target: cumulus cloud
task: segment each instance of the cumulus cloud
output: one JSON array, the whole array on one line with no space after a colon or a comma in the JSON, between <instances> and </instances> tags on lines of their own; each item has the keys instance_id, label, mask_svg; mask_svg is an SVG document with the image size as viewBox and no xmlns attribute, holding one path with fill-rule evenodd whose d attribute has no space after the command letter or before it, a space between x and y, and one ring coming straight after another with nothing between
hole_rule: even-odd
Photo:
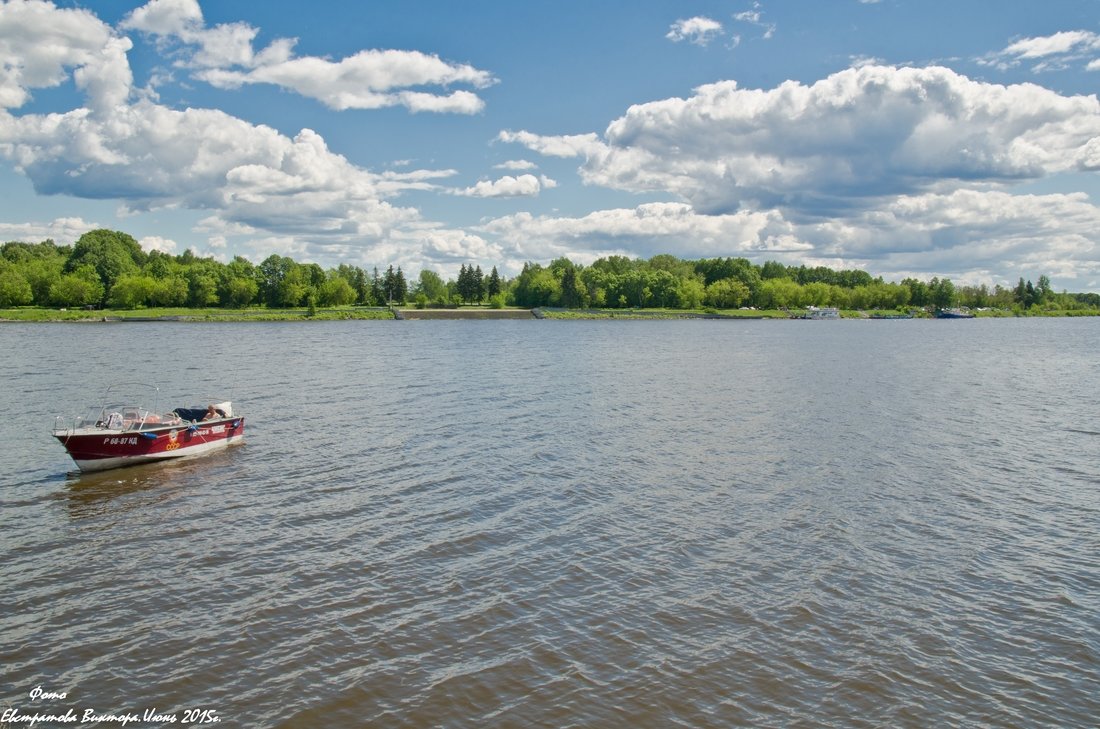
<instances>
[{"instance_id":1,"label":"cumulus cloud","mask_svg":"<svg viewBox=\"0 0 1100 729\"><path fill-rule=\"evenodd\" d=\"M882 208L818 226L809 237L817 250L863 262L868 268L896 278L934 270L964 283L994 283L993 278L1011 281L1020 276L1031 278L1041 271L1063 280L1095 281L1100 272L1100 211L1084 194L1022 195L999 191L957 190L948 194L928 194L900 197Z\"/></svg>"},{"instance_id":2,"label":"cumulus cloud","mask_svg":"<svg viewBox=\"0 0 1100 729\"><path fill-rule=\"evenodd\" d=\"M98 222L88 221L78 217L61 217L48 222L37 222L15 223L0 222L0 241L18 241L35 243L50 239L61 245L67 245L73 243L82 235L90 230L102 227Z\"/></svg>"},{"instance_id":3,"label":"cumulus cloud","mask_svg":"<svg viewBox=\"0 0 1100 729\"><path fill-rule=\"evenodd\" d=\"M540 178L530 174L525 174L517 177L506 175L494 181L483 180L470 187L453 190L454 194L463 196L487 198L494 197L530 197L537 196L542 189L556 187L556 182L544 176Z\"/></svg>"},{"instance_id":4,"label":"cumulus cloud","mask_svg":"<svg viewBox=\"0 0 1100 729\"><path fill-rule=\"evenodd\" d=\"M883 198L975 184L992 184L1033 179L1064 171L1095 168L1095 140L1100 134L1100 104L1095 97L1065 97L1035 85L1004 86L975 82L944 68L917 69L868 66L843 71L808 86L790 80L771 90L740 89L733 80L700 87L687 99L674 98L635 106L610 124L603 136L544 137L523 132L502 133L501 140L517 142L541 153L584 157L580 175L589 183L635 192L667 191L685 199L701 212L720 213L747 207L785 209L790 217L812 217L879 205Z\"/></svg>"},{"instance_id":5,"label":"cumulus cloud","mask_svg":"<svg viewBox=\"0 0 1100 729\"><path fill-rule=\"evenodd\" d=\"M158 236L147 236L140 239L138 242L142 249L149 252L154 251L173 255L177 253L178 245L174 240L169 239Z\"/></svg>"},{"instance_id":6,"label":"cumulus cloud","mask_svg":"<svg viewBox=\"0 0 1100 729\"><path fill-rule=\"evenodd\" d=\"M580 135L548 136L539 135L524 131L515 132L506 130L499 133L497 137L498 141L521 144L538 153L547 156L567 158L581 156L598 153L604 146L597 135L593 133Z\"/></svg>"},{"instance_id":7,"label":"cumulus cloud","mask_svg":"<svg viewBox=\"0 0 1100 729\"><path fill-rule=\"evenodd\" d=\"M593 260L601 256L618 254L626 250L645 256L671 252L687 257L767 252L778 255L786 252L811 250L812 246L798 238L796 229L776 211L749 211L726 215L702 215L685 203L647 203L634 208L600 210L581 217L535 216L527 212L493 219L479 229L496 238L519 259L544 260L562 255L571 250L581 258Z\"/></svg>"},{"instance_id":8,"label":"cumulus cloud","mask_svg":"<svg viewBox=\"0 0 1100 729\"><path fill-rule=\"evenodd\" d=\"M1100 35L1090 31L1077 30L1058 32L1048 36L1041 36L1018 39L1002 50L977 60L980 64L994 66L1003 70L1025 63L1031 63L1032 71L1039 72L1062 69L1076 63L1086 63L1089 70L1095 69L1100 63Z\"/></svg>"},{"instance_id":9,"label":"cumulus cloud","mask_svg":"<svg viewBox=\"0 0 1100 729\"><path fill-rule=\"evenodd\" d=\"M33 89L56 87L69 79L70 69L76 69L79 83L90 93L103 92L109 100L118 100L119 84L128 84L129 67L124 58L125 51L129 49L129 41L116 36L111 29L86 10L57 8L41 0L11 0L0 5L0 109L19 108L29 100ZM117 67L121 60L123 68Z\"/></svg>"},{"instance_id":10,"label":"cumulus cloud","mask_svg":"<svg viewBox=\"0 0 1100 729\"><path fill-rule=\"evenodd\" d=\"M406 191L437 189L437 179L455 175L454 170L411 170L378 174L359 168L329 149L318 133L305 128L293 138L214 109L171 109L146 98L131 101L132 78L126 56L130 44L87 12L61 9L33 0L0 4L0 46L21 56L6 56L0 95L18 105L36 88L59 84L69 72L88 104L63 113L14 115L0 111L0 154L30 179L38 193L116 200L129 213L167 207L212 211L202 224L212 242L245 236L257 246L315 246L321 249L352 244L364 248L383 245L406 228L422 223L418 210L396 206L389 200ZM202 32L201 16L188 0L159 0L131 17L131 25L176 32ZM150 239L150 245L164 250L172 241Z\"/></svg>"},{"instance_id":11,"label":"cumulus cloud","mask_svg":"<svg viewBox=\"0 0 1100 729\"><path fill-rule=\"evenodd\" d=\"M681 19L672 24L666 38L675 42L686 41L698 45L704 46L723 32L722 24L712 19L700 16L687 19Z\"/></svg>"},{"instance_id":12,"label":"cumulus cloud","mask_svg":"<svg viewBox=\"0 0 1100 729\"><path fill-rule=\"evenodd\" d=\"M908 277L948 276L960 284L989 284L1037 276L1036 271L1087 284L1100 278L1100 211L1083 195L1015 195L1002 191L959 190L946 194L931 193L899 197L876 209L857 211L849 216L799 223L786 219L779 210L737 212L733 214L704 215L683 203L651 203L632 208L600 210L581 217L536 216L523 212L488 221L479 230L500 241L505 255L514 260L551 260L563 255L583 264L608 255L650 256L667 252L682 257L744 256L759 263L769 259L788 263L866 269L893 281Z\"/></svg>"},{"instance_id":13,"label":"cumulus cloud","mask_svg":"<svg viewBox=\"0 0 1100 729\"><path fill-rule=\"evenodd\" d=\"M501 169L515 171L523 171L532 170L537 168L536 164L527 160L509 160L494 166L494 169Z\"/></svg>"},{"instance_id":14,"label":"cumulus cloud","mask_svg":"<svg viewBox=\"0 0 1100 729\"><path fill-rule=\"evenodd\" d=\"M635 193L676 195L683 204L600 212L579 218L513 216L494 221L485 227L519 250L552 254L571 245L590 256L625 247L639 254L670 252L685 256L736 255L838 266L863 267L885 274L952 275L959 283L986 282L990 275L1034 277L1038 270L1093 283L1100 274L1100 212L1085 195L1012 195L1015 184L1071 172L1100 169L1100 104L1095 96L1066 97L1032 84L1005 86L976 82L944 68L919 69L866 66L842 71L809 86L791 81L770 90L741 89L732 80L701 87L691 96L632 106L600 135L542 136L522 131L501 133L499 140L520 144L537 153L580 159L579 173L586 183Z\"/></svg>"},{"instance_id":15,"label":"cumulus cloud","mask_svg":"<svg viewBox=\"0 0 1100 729\"><path fill-rule=\"evenodd\" d=\"M450 263L472 261L483 261L500 260L504 254L498 244L490 242L475 233L459 230L439 228L426 231L420 234L411 233L407 235L409 242L413 244L419 255L414 253L421 266L434 262L445 262Z\"/></svg>"},{"instance_id":16,"label":"cumulus cloud","mask_svg":"<svg viewBox=\"0 0 1100 729\"><path fill-rule=\"evenodd\" d=\"M414 112L474 114L484 109L483 99L468 90L434 93L420 89L426 86L448 87L454 84L467 84L481 89L496 82L491 74L466 64L451 64L434 55L404 50L365 50L337 61L311 56L293 57L294 39L278 39L257 53L252 45L259 30L243 23L223 24L210 28L206 26L197 0L152 0L126 17L121 27L152 34L164 45L180 44L178 66L193 68L195 77L219 88L234 89L249 84L270 84L316 100L335 110L368 109L402 106Z\"/></svg>"}]
</instances>

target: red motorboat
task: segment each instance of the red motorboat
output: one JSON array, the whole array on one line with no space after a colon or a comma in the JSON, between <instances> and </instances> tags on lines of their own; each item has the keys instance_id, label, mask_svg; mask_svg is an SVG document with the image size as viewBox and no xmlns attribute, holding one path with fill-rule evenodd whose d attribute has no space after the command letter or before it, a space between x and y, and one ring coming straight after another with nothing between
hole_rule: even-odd
<instances>
[{"instance_id":1,"label":"red motorboat","mask_svg":"<svg viewBox=\"0 0 1100 729\"><path fill-rule=\"evenodd\" d=\"M90 408L87 414L69 421L60 417L56 419L52 434L65 448L81 471L98 471L148 462L210 453L243 441L244 417L234 414L231 401L217 402L204 407L177 407L162 415L157 410L158 387L143 384L123 383L108 388L104 405ZM152 410L132 400L119 399L120 390L135 387L152 390Z\"/></svg>"}]
</instances>

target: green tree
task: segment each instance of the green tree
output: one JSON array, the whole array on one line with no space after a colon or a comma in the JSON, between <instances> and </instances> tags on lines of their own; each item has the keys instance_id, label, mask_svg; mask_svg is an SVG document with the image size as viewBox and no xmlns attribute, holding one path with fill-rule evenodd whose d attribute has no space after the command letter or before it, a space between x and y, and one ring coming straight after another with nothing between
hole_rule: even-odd
<instances>
[{"instance_id":1,"label":"green tree","mask_svg":"<svg viewBox=\"0 0 1100 729\"><path fill-rule=\"evenodd\" d=\"M318 304L325 306L343 306L353 303L356 299L356 292L350 282L343 276L333 274L322 285L317 297Z\"/></svg>"},{"instance_id":2,"label":"green tree","mask_svg":"<svg viewBox=\"0 0 1100 729\"><path fill-rule=\"evenodd\" d=\"M785 278L773 278L763 280L756 294L756 308L771 309L783 309L801 306L801 286L793 280Z\"/></svg>"},{"instance_id":3,"label":"green tree","mask_svg":"<svg viewBox=\"0 0 1100 729\"><path fill-rule=\"evenodd\" d=\"M125 233L103 229L97 229L86 233L78 239L64 267L64 273L73 273L82 267L89 266L96 272L101 284L101 297L105 296L121 276L137 273L146 260L146 255L135 239Z\"/></svg>"},{"instance_id":4,"label":"green tree","mask_svg":"<svg viewBox=\"0 0 1100 729\"><path fill-rule=\"evenodd\" d=\"M110 307L118 309L135 309L148 305L156 287L156 281L152 277L138 274L120 276L108 294L107 302Z\"/></svg>"},{"instance_id":5,"label":"green tree","mask_svg":"<svg viewBox=\"0 0 1100 729\"><path fill-rule=\"evenodd\" d=\"M33 292L30 284L26 277L11 264L0 266L0 307L24 306L33 302Z\"/></svg>"},{"instance_id":6,"label":"green tree","mask_svg":"<svg viewBox=\"0 0 1100 729\"><path fill-rule=\"evenodd\" d=\"M407 286L402 272L399 266L396 272L391 264L388 268L383 280L383 285L385 293L385 301L388 303L395 303L403 304L407 297Z\"/></svg>"},{"instance_id":7,"label":"green tree","mask_svg":"<svg viewBox=\"0 0 1100 729\"><path fill-rule=\"evenodd\" d=\"M155 287L152 293L151 302L154 306L173 307L181 307L187 304L190 292L188 281L180 275L173 275L155 281ZM217 302L216 291L213 302Z\"/></svg>"},{"instance_id":8,"label":"green tree","mask_svg":"<svg viewBox=\"0 0 1100 729\"><path fill-rule=\"evenodd\" d=\"M584 291L578 278L576 265L566 259L565 264L559 270L561 271L560 284L561 292L560 297L561 305L568 308L577 308L583 305Z\"/></svg>"},{"instance_id":9,"label":"green tree","mask_svg":"<svg viewBox=\"0 0 1100 729\"><path fill-rule=\"evenodd\" d=\"M65 259L58 257L51 259L42 258L30 260L20 266L21 271L31 286L34 304L42 306L50 304L50 289L61 277Z\"/></svg>"},{"instance_id":10,"label":"green tree","mask_svg":"<svg viewBox=\"0 0 1100 729\"><path fill-rule=\"evenodd\" d=\"M1041 275L1038 280L1035 290L1038 301L1038 303L1043 303L1049 300L1053 296L1054 292L1052 291L1049 277L1045 275Z\"/></svg>"},{"instance_id":11,"label":"green tree","mask_svg":"<svg viewBox=\"0 0 1100 729\"><path fill-rule=\"evenodd\" d=\"M227 282L223 299L226 305L235 308L244 308L248 306L256 299L260 287L252 276L242 276L233 277Z\"/></svg>"},{"instance_id":12,"label":"green tree","mask_svg":"<svg viewBox=\"0 0 1100 729\"><path fill-rule=\"evenodd\" d=\"M436 272L426 269L422 269L419 274L417 284L415 288L416 294L424 296L426 302L444 303L446 296L446 284Z\"/></svg>"},{"instance_id":13,"label":"green tree","mask_svg":"<svg viewBox=\"0 0 1100 729\"><path fill-rule=\"evenodd\" d=\"M1014 290L1014 302L1025 308L1031 305L1030 303L1024 278L1021 276Z\"/></svg>"},{"instance_id":14,"label":"green tree","mask_svg":"<svg viewBox=\"0 0 1100 729\"><path fill-rule=\"evenodd\" d=\"M487 286L487 294L491 300L492 299L502 293L502 283L496 267L494 265L488 277Z\"/></svg>"},{"instance_id":15,"label":"green tree","mask_svg":"<svg viewBox=\"0 0 1100 729\"><path fill-rule=\"evenodd\" d=\"M950 279L939 279L935 277L930 282L929 287L931 298L931 304L937 309L948 309L953 307L956 299L955 289L953 284Z\"/></svg>"},{"instance_id":16,"label":"green tree","mask_svg":"<svg viewBox=\"0 0 1100 729\"><path fill-rule=\"evenodd\" d=\"M189 306L196 308L202 308L219 303L220 299L219 291L221 287L220 278L213 270L196 262L186 269L185 281L186 285L185 298Z\"/></svg>"},{"instance_id":17,"label":"green tree","mask_svg":"<svg viewBox=\"0 0 1100 729\"><path fill-rule=\"evenodd\" d=\"M695 276L689 276L679 280L678 287L678 297L681 307L687 309L697 309L702 306L705 300L706 292L703 283Z\"/></svg>"},{"instance_id":18,"label":"green tree","mask_svg":"<svg viewBox=\"0 0 1100 729\"><path fill-rule=\"evenodd\" d=\"M472 290L474 301L479 304L485 298L485 287L484 276L479 264L474 270L471 276Z\"/></svg>"},{"instance_id":19,"label":"green tree","mask_svg":"<svg viewBox=\"0 0 1100 729\"><path fill-rule=\"evenodd\" d=\"M160 251L155 250L148 253L144 264L141 269L143 273L156 279L163 279L172 276L180 275L184 266L172 256Z\"/></svg>"},{"instance_id":20,"label":"green tree","mask_svg":"<svg viewBox=\"0 0 1100 729\"><path fill-rule=\"evenodd\" d=\"M259 264L257 269L260 280L260 295L265 304L272 308L296 307L302 304L310 290L308 269L305 277L298 264L289 258L273 254Z\"/></svg>"},{"instance_id":21,"label":"green tree","mask_svg":"<svg viewBox=\"0 0 1100 729\"><path fill-rule=\"evenodd\" d=\"M51 285L49 293L49 300L51 304L61 307L79 307L96 305L102 301L104 296L103 285L94 267L87 265L78 268L72 273L62 275Z\"/></svg>"},{"instance_id":22,"label":"green tree","mask_svg":"<svg viewBox=\"0 0 1100 729\"><path fill-rule=\"evenodd\" d=\"M374 266L369 284L369 302L364 302L376 306L380 306L386 303L386 296L383 277L380 276L377 267Z\"/></svg>"},{"instance_id":23,"label":"green tree","mask_svg":"<svg viewBox=\"0 0 1100 729\"><path fill-rule=\"evenodd\" d=\"M747 286L739 280L734 278L723 278L715 281L705 288L704 304L719 309L734 309L740 307L744 302L748 301L751 294Z\"/></svg>"},{"instance_id":24,"label":"green tree","mask_svg":"<svg viewBox=\"0 0 1100 729\"><path fill-rule=\"evenodd\" d=\"M224 306L235 308L244 308L256 302L259 289L256 266L246 259L237 255L232 261L224 266L218 284L218 301ZM251 281L251 286L247 285L242 281Z\"/></svg>"},{"instance_id":25,"label":"green tree","mask_svg":"<svg viewBox=\"0 0 1100 729\"><path fill-rule=\"evenodd\" d=\"M466 303L480 303L485 294L483 276L480 267L472 264L468 266L462 264L456 284L459 297Z\"/></svg>"},{"instance_id":26,"label":"green tree","mask_svg":"<svg viewBox=\"0 0 1100 729\"><path fill-rule=\"evenodd\" d=\"M405 304L408 298L408 287L406 279L400 266L396 269L395 278L395 294L396 298L401 304Z\"/></svg>"},{"instance_id":27,"label":"green tree","mask_svg":"<svg viewBox=\"0 0 1100 729\"><path fill-rule=\"evenodd\" d=\"M790 275L786 266L776 261L768 261L763 264L760 272L761 278L765 280L770 279L785 278L789 278Z\"/></svg>"},{"instance_id":28,"label":"green tree","mask_svg":"<svg viewBox=\"0 0 1100 729\"><path fill-rule=\"evenodd\" d=\"M805 306L827 306L833 304L833 286L822 281L812 281L802 286L802 301Z\"/></svg>"}]
</instances>

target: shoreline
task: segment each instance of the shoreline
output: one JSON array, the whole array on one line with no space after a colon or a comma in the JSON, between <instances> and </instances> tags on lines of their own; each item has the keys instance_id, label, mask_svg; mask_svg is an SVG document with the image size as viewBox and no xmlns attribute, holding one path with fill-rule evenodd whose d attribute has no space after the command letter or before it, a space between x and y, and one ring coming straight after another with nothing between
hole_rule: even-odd
<instances>
[{"instance_id":1,"label":"shoreline","mask_svg":"<svg viewBox=\"0 0 1100 729\"><path fill-rule=\"evenodd\" d=\"M366 307L316 310L312 313L304 309L235 311L231 310L170 310L158 314L156 310L119 311L115 310L85 310L13 309L0 310L0 323L165 323L332 321L401 321L542 320L743 320L747 321L804 319L801 310L724 310L715 311L648 309L566 309L545 307L496 309L469 307L453 309L434 309ZM976 312L976 318L1071 318L1083 316L1100 316L1100 312L1089 310L1064 310L1031 314L1017 314L1011 311L991 310ZM897 311L868 311L842 310L840 319L865 320L936 318L926 312L899 316Z\"/></svg>"}]
</instances>

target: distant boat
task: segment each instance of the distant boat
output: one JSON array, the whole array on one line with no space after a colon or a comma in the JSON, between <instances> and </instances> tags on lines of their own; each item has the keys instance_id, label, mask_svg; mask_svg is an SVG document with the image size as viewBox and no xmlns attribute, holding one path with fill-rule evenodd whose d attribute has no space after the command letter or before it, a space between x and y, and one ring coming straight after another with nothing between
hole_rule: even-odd
<instances>
[{"instance_id":1,"label":"distant boat","mask_svg":"<svg viewBox=\"0 0 1100 729\"><path fill-rule=\"evenodd\" d=\"M942 309L937 311L936 316L937 318L948 319L966 319L975 318L975 315L967 309L957 308L952 308L950 309Z\"/></svg>"},{"instance_id":2,"label":"distant boat","mask_svg":"<svg viewBox=\"0 0 1100 729\"><path fill-rule=\"evenodd\" d=\"M826 307L820 308L810 306L806 313L799 316L791 317L796 319L819 320L835 320L840 318L840 313L838 307Z\"/></svg>"},{"instance_id":3,"label":"distant boat","mask_svg":"<svg viewBox=\"0 0 1100 729\"><path fill-rule=\"evenodd\" d=\"M157 414L155 395L152 411L135 402L115 400L111 393L130 382L108 387L105 405L92 407L86 415L67 422L60 417L56 419L52 434L65 448L82 472L99 471L148 462L209 453L243 440L244 417L233 414L231 402L220 402L207 407L177 408L166 414ZM140 385L156 393L159 389L150 385Z\"/></svg>"},{"instance_id":4,"label":"distant boat","mask_svg":"<svg viewBox=\"0 0 1100 729\"><path fill-rule=\"evenodd\" d=\"M874 314L867 317L871 319L894 320L913 319L913 314Z\"/></svg>"}]
</instances>

